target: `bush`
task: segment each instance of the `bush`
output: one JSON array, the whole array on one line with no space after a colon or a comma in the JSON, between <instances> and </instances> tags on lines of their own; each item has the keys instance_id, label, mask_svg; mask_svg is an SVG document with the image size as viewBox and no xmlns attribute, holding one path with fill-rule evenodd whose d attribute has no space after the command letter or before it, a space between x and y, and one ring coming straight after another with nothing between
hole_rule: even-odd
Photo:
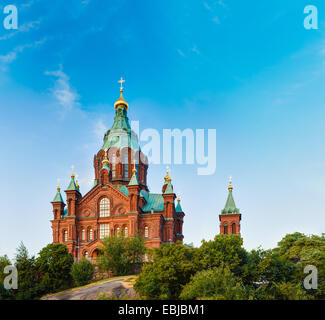
<instances>
[{"instance_id":1,"label":"bush","mask_svg":"<svg viewBox=\"0 0 325 320\"><path fill-rule=\"evenodd\" d=\"M228 267L220 267L216 268L202 271L197 273L191 280L183 289L180 298L189 300L198 299L230 300L242 300L248 298L244 287L235 277Z\"/></svg>"},{"instance_id":2,"label":"bush","mask_svg":"<svg viewBox=\"0 0 325 320\"><path fill-rule=\"evenodd\" d=\"M94 271L94 267L92 263L87 259L86 258L82 258L77 262L73 264L71 270L71 274L75 284L78 286L80 286L88 284L93 279Z\"/></svg>"}]
</instances>

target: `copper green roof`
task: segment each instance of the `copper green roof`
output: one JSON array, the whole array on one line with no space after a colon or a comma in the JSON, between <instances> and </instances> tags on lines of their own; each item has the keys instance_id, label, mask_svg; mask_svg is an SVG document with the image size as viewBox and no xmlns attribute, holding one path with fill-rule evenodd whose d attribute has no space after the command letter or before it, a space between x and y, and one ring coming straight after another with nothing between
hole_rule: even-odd
<instances>
[{"instance_id":1,"label":"copper green roof","mask_svg":"<svg viewBox=\"0 0 325 320\"><path fill-rule=\"evenodd\" d=\"M127 115L126 109L122 108L118 108L116 111L116 115L111 129L107 131L104 137L104 142L102 148L103 150L108 149L112 148L110 147L115 147L120 150L127 147L139 152L140 148L137 135L131 129Z\"/></svg>"},{"instance_id":2,"label":"copper green roof","mask_svg":"<svg viewBox=\"0 0 325 320\"><path fill-rule=\"evenodd\" d=\"M176 213L182 213L183 211L179 200L175 209Z\"/></svg>"},{"instance_id":3,"label":"copper green roof","mask_svg":"<svg viewBox=\"0 0 325 320\"><path fill-rule=\"evenodd\" d=\"M165 190L164 194L171 194L175 193L173 191L173 187L170 181L168 181L167 184L167 186Z\"/></svg>"},{"instance_id":4,"label":"copper green roof","mask_svg":"<svg viewBox=\"0 0 325 320\"><path fill-rule=\"evenodd\" d=\"M143 206L142 211L147 212L151 212L151 208L152 209L155 211L163 211L164 209L164 199L162 195L163 194L157 194L149 193L147 203Z\"/></svg>"},{"instance_id":5,"label":"copper green roof","mask_svg":"<svg viewBox=\"0 0 325 320\"><path fill-rule=\"evenodd\" d=\"M64 203L61 193L59 187L56 194L56 195L53 201L51 202L57 202Z\"/></svg>"},{"instance_id":6,"label":"copper green roof","mask_svg":"<svg viewBox=\"0 0 325 320\"><path fill-rule=\"evenodd\" d=\"M229 192L225 207L221 212L223 213L221 214L238 214L240 213L238 207L237 209L233 198L232 190L230 188Z\"/></svg>"},{"instance_id":7,"label":"copper green roof","mask_svg":"<svg viewBox=\"0 0 325 320\"><path fill-rule=\"evenodd\" d=\"M76 191L80 192L75 182L75 179L73 175L71 178L71 179L70 183L67 189L65 190L68 191Z\"/></svg>"},{"instance_id":8,"label":"copper green roof","mask_svg":"<svg viewBox=\"0 0 325 320\"><path fill-rule=\"evenodd\" d=\"M132 176L129 183L130 186L135 186L139 185L138 180L136 175L136 171Z\"/></svg>"}]
</instances>

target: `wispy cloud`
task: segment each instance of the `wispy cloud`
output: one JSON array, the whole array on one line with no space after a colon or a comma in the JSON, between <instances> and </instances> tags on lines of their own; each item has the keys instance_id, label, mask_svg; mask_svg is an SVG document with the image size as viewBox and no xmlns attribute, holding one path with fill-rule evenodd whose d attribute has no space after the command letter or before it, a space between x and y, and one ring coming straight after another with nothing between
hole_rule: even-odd
<instances>
[{"instance_id":1,"label":"wispy cloud","mask_svg":"<svg viewBox=\"0 0 325 320\"><path fill-rule=\"evenodd\" d=\"M45 73L46 75L55 77L56 79L54 86L51 90L55 98L62 107L64 112L70 111L73 107L78 106L79 106L79 96L77 92L71 87L70 83L70 79L67 74L65 74L62 70L62 66L60 66L59 70L53 71L46 71Z\"/></svg>"},{"instance_id":2,"label":"wispy cloud","mask_svg":"<svg viewBox=\"0 0 325 320\"><path fill-rule=\"evenodd\" d=\"M178 54L183 57L185 57L185 55L183 51L179 49L177 49Z\"/></svg>"},{"instance_id":3,"label":"wispy cloud","mask_svg":"<svg viewBox=\"0 0 325 320\"><path fill-rule=\"evenodd\" d=\"M8 53L4 55L0 55L0 68L2 71L6 71L8 68L9 64L13 62L17 58L19 53L22 53L25 49L30 48L35 48L40 46L44 43L45 43L47 39L45 38L43 38L43 39L19 46L15 47L13 50Z\"/></svg>"},{"instance_id":4,"label":"wispy cloud","mask_svg":"<svg viewBox=\"0 0 325 320\"><path fill-rule=\"evenodd\" d=\"M38 29L41 22L41 19L33 21L31 21L20 26L18 30L5 34L4 35L0 37L0 40L5 40L9 39L22 32L28 32L34 29Z\"/></svg>"},{"instance_id":5,"label":"wispy cloud","mask_svg":"<svg viewBox=\"0 0 325 320\"><path fill-rule=\"evenodd\" d=\"M198 55L200 55L200 51L198 50L197 45L194 45L191 49L191 51L197 54Z\"/></svg>"},{"instance_id":6,"label":"wispy cloud","mask_svg":"<svg viewBox=\"0 0 325 320\"><path fill-rule=\"evenodd\" d=\"M101 119L99 120L95 123L94 134L95 134L97 138L102 139L107 130L107 128Z\"/></svg>"},{"instance_id":7,"label":"wispy cloud","mask_svg":"<svg viewBox=\"0 0 325 320\"><path fill-rule=\"evenodd\" d=\"M217 16L215 16L212 20L214 23L219 24L221 23L219 17Z\"/></svg>"}]
</instances>

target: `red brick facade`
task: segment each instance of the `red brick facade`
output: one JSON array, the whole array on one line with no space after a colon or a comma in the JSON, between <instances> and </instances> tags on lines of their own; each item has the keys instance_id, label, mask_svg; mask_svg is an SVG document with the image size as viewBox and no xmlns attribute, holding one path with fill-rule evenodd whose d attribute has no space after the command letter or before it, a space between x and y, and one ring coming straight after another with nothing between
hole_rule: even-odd
<instances>
[{"instance_id":1,"label":"red brick facade","mask_svg":"<svg viewBox=\"0 0 325 320\"><path fill-rule=\"evenodd\" d=\"M127 115L128 106L122 95L121 88L121 97L115 104L116 114L112 128L105 134L103 146L94 157L95 182L93 188L83 196L80 192L78 184L73 174L69 186L66 191L66 205L61 195L59 187L56 196L52 203L53 207L53 221L52 219L53 243L65 243L76 260L82 257L95 258L98 253L97 249L101 244L101 240L104 236L120 234L126 237L135 235L139 232L145 239L145 244L147 248L158 247L163 243L182 241L184 237L182 231L184 214L179 203L175 206L175 196L168 172L162 185L162 194L150 194L147 184L147 157L141 152L136 136L129 126Z\"/></svg>"}]
</instances>

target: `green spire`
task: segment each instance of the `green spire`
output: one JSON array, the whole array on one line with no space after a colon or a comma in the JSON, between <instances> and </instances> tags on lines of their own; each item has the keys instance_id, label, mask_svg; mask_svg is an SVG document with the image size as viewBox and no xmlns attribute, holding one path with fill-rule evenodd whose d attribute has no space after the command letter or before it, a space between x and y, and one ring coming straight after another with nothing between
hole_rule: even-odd
<instances>
[{"instance_id":1,"label":"green spire","mask_svg":"<svg viewBox=\"0 0 325 320\"><path fill-rule=\"evenodd\" d=\"M138 180L136 175L137 171L134 167L133 172L133 174L130 180L129 185L130 186L135 186L139 185Z\"/></svg>"},{"instance_id":2,"label":"green spire","mask_svg":"<svg viewBox=\"0 0 325 320\"><path fill-rule=\"evenodd\" d=\"M175 193L173 191L173 187L171 183L171 181L167 181L167 186L165 190L164 194L171 194Z\"/></svg>"},{"instance_id":3,"label":"green spire","mask_svg":"<svg viewBox=\"0 0 325 320\"><path fill-rule=\"evenodd\" d=\"M176 213L182 213L183 211L181 206L180 203L181 199L180 201L180 197L178 197L177 202L178 202L176 208L175 209Z\"/></svg>"},{"instance_id":4,"label":"green spire","mask_svg":"<svg viewBox=\"0 0 325 320\"><path fill-rule=\"evenodd\" d=\"M237 208L236 207L232 192L233 188L231 178L230 179L228 188L229 192L225 207L222 211L222 214L239 214L239 209Z\"/></svg>"},{"instance_id":5,"label":"green spire","mask_svg":"<svg viewBox=\"0 0 325 320\"><path fill-rule=\"evenodd\" d=\"M70 184L69 185L66 191L76 191L80 192L78 187L75 181L75 178L74 173L72 173L71 178Z\"/></svg>"},{"instance_id":6,"label":"green spire","mask_svg":"<svg viewBox=\"0 0 325 320\"><path fill-rule=\"evenodd\" d=\"M59 185L57 188L57 192L55 197L53 201L51 202L57 202L64 203L60 190L60 189Z\"/></svg>"}]
</instances>

